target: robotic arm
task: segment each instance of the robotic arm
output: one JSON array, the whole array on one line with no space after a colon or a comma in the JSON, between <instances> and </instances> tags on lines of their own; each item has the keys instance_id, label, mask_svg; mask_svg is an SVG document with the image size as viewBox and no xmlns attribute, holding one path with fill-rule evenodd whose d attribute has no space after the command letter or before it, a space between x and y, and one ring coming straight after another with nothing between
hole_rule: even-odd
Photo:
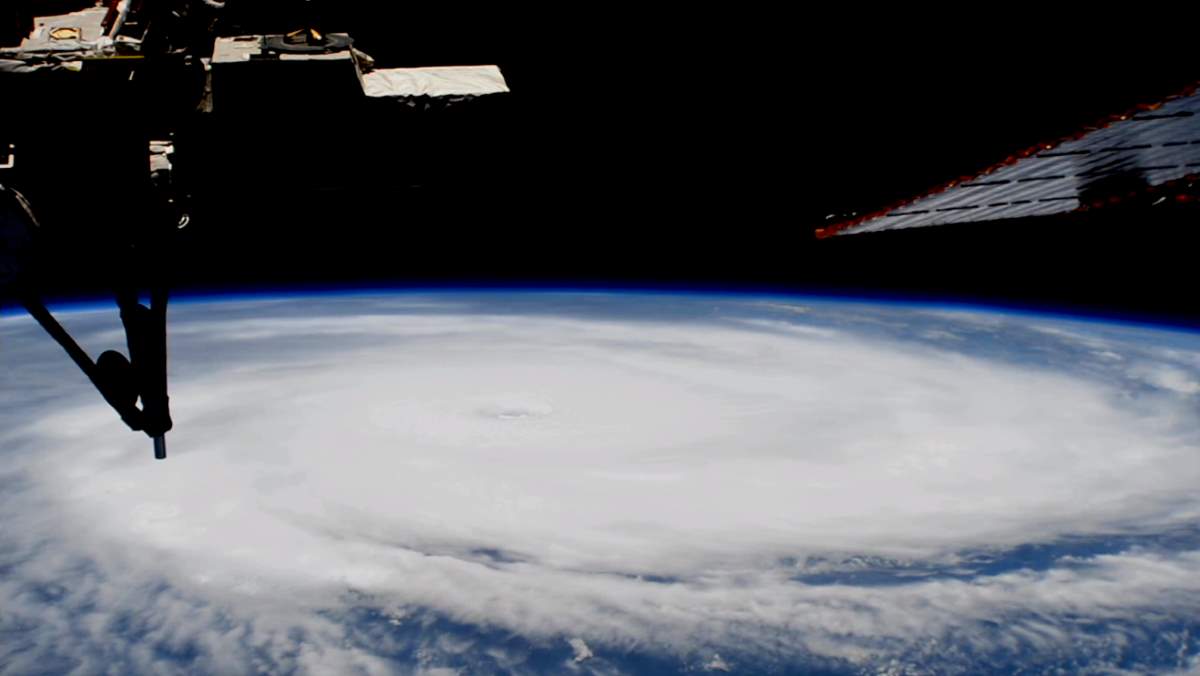
<instances>
[{"instance_id":1,"label":"robotic arm","mask_svg":"<svg viewBox=\"0 0 1200 676\"><path fill-rule=\"evenodd\" d=\"M142 304L133 285L123 281L115 294L126 336L129 357L113 350L104 351L95 362L57 320L49 310L37 289L30 268L32 249L39 225L29 204L18 192L0 186L0 285L12 285L26 310L61 347L132 430L144 432L153 439L155 458L166 458L165 434L172 428L167 391L166 313L168 296L165 286L159 285L151 290L149 306Z\"/></svg>"}]
</instances>

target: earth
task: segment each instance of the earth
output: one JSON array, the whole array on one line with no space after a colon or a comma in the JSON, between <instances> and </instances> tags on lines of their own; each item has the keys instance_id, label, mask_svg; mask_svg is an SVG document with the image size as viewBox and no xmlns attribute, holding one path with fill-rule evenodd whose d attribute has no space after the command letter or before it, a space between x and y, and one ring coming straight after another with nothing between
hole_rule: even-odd
<instances>
[{"instance_id":1,"label":"earth","mask_svg":"<svg viewBox=\"0 0 1200 676\"><path fill-rule=\"evenodd\" d=\"M171 391L175 424L166 461L154 461L148 439L127 431L61 351L27 318L9 313L0 327L0 673L675 674L1200 673L1200 334L1128 323L985 308L741 294L427 291L190 298L171 308ZM105 305L59 308L61 319L93 354L123 343L116 312Z\"/></svg>"}]
</instances>

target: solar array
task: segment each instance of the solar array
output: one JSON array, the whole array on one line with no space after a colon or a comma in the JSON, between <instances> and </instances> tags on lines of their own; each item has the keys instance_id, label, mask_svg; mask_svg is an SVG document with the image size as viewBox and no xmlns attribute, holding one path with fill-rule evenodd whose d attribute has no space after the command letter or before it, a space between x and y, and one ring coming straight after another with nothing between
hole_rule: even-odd
<instances>
[{"instance_id":1,"label":"solar array","mask_svg":"<svg viewBox=\"0 0 1200 676\"><path fill-rule=\"evenodd\" d=\"M1140 107L1137 111L1111 118L1103 124L1058 142L1038 145L970 177L960 179L911 200L816 231L819 237L948 224L989 221L1056 214L1098 205L1200 173L1200 93L1193 89L1155 105Z\"/></svg>"}]
</instances>

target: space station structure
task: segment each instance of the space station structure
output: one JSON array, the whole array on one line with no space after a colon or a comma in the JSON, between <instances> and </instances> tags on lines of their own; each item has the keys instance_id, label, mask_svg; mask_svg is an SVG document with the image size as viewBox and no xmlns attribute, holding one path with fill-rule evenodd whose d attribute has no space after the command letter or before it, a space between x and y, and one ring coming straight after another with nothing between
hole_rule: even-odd
<instances>
[{"instance_id":1,"label":"space station structure","mask_svg":"<svg viewBox=\"0 0 1200 676\"><path fill-rule=\"evenodd\" d=\"M363 183L368 172L384 172L394 186L434 182L448 175L459 176L486 157L509 90L503 75L496 65L473 65L378 68L371 56L355 48L352 36L342 33L320 34L312 29L295 34L218 36L207 66L207 89L201 108L214 118L202 143L205 178L219 183L214 193L243 186L280 186L288 192L301 185L320 190L332 190ZM265 164L245 163L246 148L255 149Z\"/></svg>"},{"instance_id":2,"label":"space station structure","mask_svg":"<svg viewBox=\"0 0 1200 676\"><path fill-rule=\"evenodd\" d=\"M153 438L156 458L166 457L165 435L172 427L167 394L167 305L172 251L182 231L205 226L196 216L206 203L298 195L353 186L381 167L403 183L418 184L451 163L469 164L482 139L492 134L487 121L504 104L508 87L498 67L485 64L381 69L346 33L324 31L308 0L268 3L255 0L5 0L0 5L0 279L0 298L19 301L87 376L129 427ZM57 289L64 259L101 287L113 288L126 332L127 355L112 349L93 359L57 321L43 299ZM240 11L277 30L247 33L227 17Z\"/></svg>"},{"instance_id":3,"label":"space station structure","mask_svg":"<svg viewBox=\"0 0 1200 676\"><path fill-rule=\"evenodd\" d=\"M1200 201L1200 83L1195 83L1170 96L1108 117L1067 136L1037 143L979 170L883 208L829 217L830 224L815 231L818 238L947 225L980 223L1121 209L1141 213L1179 209L1195 210Z\"/></svg>"}]
</instances>

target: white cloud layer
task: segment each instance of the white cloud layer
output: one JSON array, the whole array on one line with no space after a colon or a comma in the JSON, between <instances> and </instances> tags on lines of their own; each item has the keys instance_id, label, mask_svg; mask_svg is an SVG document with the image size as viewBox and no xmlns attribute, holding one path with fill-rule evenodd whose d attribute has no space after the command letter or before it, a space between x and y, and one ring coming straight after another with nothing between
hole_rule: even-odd
<instances>
[{"instance_id":1,"label":"white cloud layer","mask_svg":"<svg viewBox=\"0 0 1200 676\"><path fill-rule=\"evenodd\" d=\"M561 668L605 673L607 655L642 649L702 668L737 669L751 655L780 667L804 659L845 660L848 665L912 665L932 655L956 665L1000 655L1085 649L1103 657L1115 641L1136 642L1147 617L1168 623L1200 614L1200 556L1191 533L1200 515L1195 372L1131 344L1046 325L1028 333L1084 361L1048 368L964 352L970 330L998 332L1025 320L965 321L895 309L882 322L911 335L873 333L825 308L761 315L718 300L711 315L668 320L516 310L488 313L437 298L408 303L369 299L182 307L174 312L171 459L153 463L146 440L125 432L28 321L1 319L0 469L0 672L22 673L54 656L88 673L114 662L150 672L187 664L215 671L392 672L396 665L373 644L349 639L345 616L368 599L400 630L438 619L517 635L562 650ZM974 558L1065 538L1144 538L1182 532L1186 547L1125 546L982 574ZM451 632L425 630L406 658L410 669L439 669L482 644L456 644ZM72 315L90 345L117 339L106 317ZM539 670L496 648L492 668ZM848 583L863 568L882 572L888 584ZM1180 669L1195 659L1183 638Z\"/></svg>"}]
</instances>

